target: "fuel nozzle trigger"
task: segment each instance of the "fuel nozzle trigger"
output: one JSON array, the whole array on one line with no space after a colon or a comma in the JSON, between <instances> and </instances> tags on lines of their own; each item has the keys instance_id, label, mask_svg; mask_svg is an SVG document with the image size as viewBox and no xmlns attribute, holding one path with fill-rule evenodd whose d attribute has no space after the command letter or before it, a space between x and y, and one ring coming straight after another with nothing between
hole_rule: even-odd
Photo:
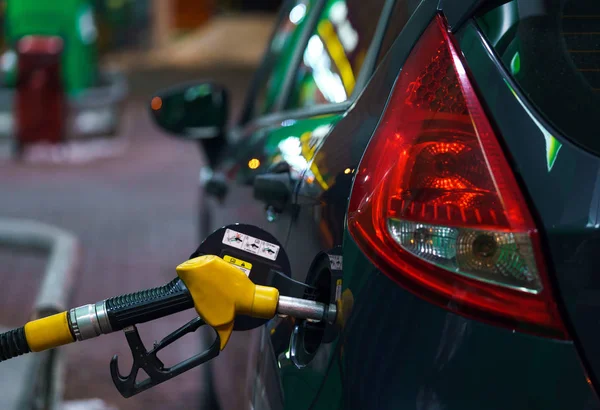
<instances>
[{"instance_id":1,"label":"fuel nozzle trigger","mask_svg":"<svg viewBox=\"0 0 600 410\"><path fill-rule=\"evenodd\" d=\"M110 365L111 376L116 387L123 397L128 398L175 377L218 356L221 342L217 333L214 341L210 347L206 350L171 367L165 367L161 360L157 357L157 353L161 350L187 334L194 332L207 323L202 318L197 317L170 334L155 344L151 350L147 351L142 341L135 325L125 328L124 332L133 357L132 368L127 376L123 376L119 370L117 355L113 356ZM135 381L140 369L144 370L149 377L140 382Z\"/></svg>"}]
</instances>

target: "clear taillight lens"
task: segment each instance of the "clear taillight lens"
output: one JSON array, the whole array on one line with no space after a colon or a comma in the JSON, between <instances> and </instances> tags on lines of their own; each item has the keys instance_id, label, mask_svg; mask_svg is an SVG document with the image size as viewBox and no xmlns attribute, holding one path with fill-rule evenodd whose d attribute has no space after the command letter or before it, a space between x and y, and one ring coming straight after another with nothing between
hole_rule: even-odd
<instances>
[{"instance_id":1,"label":"clear taillight lens","mask_svg":"<svg viewBox=\"0 0 600 410\"><path fill-rule=\"evenodd\" d=\"M438 16L425 32L407 60L399 76L387 108L363 158L356 176L349 208L349 228L353 237L366 254L390 277L416 294L453 311L512 328L558 338L567 338L555 305L539 250L537 230L514 176L469 79L464 66L442 17Z\"/></svg>"},{"instance_id":2,"label":"clear taillight lens","mask_svg":"<svg viewBox=\"0 0 600 410\"><path fill-rule=\"evenodd\" d=\"M389 218L388 223L389 233L404 250L429 262L454 273L489 283L511 288L526 292L537 293L542 290L541 282L537 271L533 249L529 235L522 233L512 233L424 224Z\"/></svg>"}]
</instances>

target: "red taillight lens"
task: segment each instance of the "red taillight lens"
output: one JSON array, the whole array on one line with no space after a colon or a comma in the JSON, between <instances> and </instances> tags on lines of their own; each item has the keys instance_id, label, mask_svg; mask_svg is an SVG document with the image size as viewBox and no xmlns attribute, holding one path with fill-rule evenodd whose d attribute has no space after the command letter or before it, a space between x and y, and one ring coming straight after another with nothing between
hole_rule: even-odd
<instances>
[{"instance_id":1,"label":"red taillight lens","mask_svg":"<svg viewBox=\"0 0 600 410\"><path fill-rule=\"evenodd\" d=\"M537 231L509 165L480 104L442 17L438 16L425 32L405 63L380 124L363 158L355 179L349 207L348 223L351 234L361 248L385 274L418 295L450 310L512 328L558 338L567 338L550 290L539 249Z\"/></svg>"}]
</instances>

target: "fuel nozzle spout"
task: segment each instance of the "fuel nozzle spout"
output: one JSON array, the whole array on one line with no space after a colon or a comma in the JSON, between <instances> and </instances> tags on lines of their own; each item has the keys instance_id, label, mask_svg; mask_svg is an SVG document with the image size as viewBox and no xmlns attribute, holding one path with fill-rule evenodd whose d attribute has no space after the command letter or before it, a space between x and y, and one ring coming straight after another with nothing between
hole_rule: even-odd
<instances>
[{"instance_id":1,"label":"fuel nozzle spout","mask_svg":"<svg viewBox=\"0 0 600 410\"><path fill-rule=\"evenodd\" d=\"M290 316L300 319L305 319L318 322L324 322L328 324L332 324L335 322L337 314L337 309L335 304L329 304L329 305L316 301L290 297L284 296L280 296L277 308L277 312L279 315Z\"/></svg>"}]
</instances>

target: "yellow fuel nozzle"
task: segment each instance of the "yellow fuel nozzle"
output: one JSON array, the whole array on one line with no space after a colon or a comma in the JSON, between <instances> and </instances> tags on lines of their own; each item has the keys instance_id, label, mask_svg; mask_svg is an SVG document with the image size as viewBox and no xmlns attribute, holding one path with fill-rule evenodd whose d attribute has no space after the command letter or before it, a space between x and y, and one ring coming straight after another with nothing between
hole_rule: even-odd
<instances>
[{"instance_id":1,"label":"yellow fuel nozzle","mask_svg":"<svg viewBox=\"0 0 600 410\"><path fill-rule=\"evenodd\" d=\"M257 318L270 319L276 315L279 298L279 291L275 288L256 285L242 271L218 257L213 255L205 255L187 261L179 265L176 269L178 276L186 285L192 297L196 311L206 323L215 328L220 338L220 347L222 351L227 343L233 330L234 322L236 315L247 315Z\"/></svg>"},{"instance_id":2,"label":"yellow fuel nozzle","mask_svg":"<svg viewBox=\"0 0 600 410\"><path fill-rule=\"evenodd\" d=\"M276 288L254 284L243 271L214 255L205 255L186 261L176 268L179 278L163 286L126 295L111 298L92 304L81 306L59 314L27 323L24 327L0 334L0 362L32 351L37 352L73 342L85 340L123 329L138 338L131 350L138 352L143 349L135 325L172 314L194 306L202 321L214 328L219 336L219 345L215 344L213 349L224 349L232 333L236 316L241 315L270 320L277 314L315 321L325 321L330 324L335 322L337 311L335 304L329 305L312 300L281 296ZM124 383L119 377L116 365L113 379L121 380L116 385ZM217 350L213 356L204 356L198 365L216 356ZM127 386L121 386L124 393L133 394ZM187 325L199 327L196 319Z\"/></svg>"}]
</instances>

